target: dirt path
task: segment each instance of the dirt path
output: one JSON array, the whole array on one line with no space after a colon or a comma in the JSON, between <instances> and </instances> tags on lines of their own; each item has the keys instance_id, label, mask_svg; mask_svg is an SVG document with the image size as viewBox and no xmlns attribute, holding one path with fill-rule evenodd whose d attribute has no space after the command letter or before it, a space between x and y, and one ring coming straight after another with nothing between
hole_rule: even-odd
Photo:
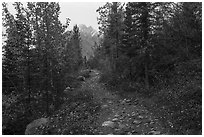
<instances>
[{"instance_id":1,"label":"dirt path","mask_svg":"<svg viewBox=\"0 0 204 137\"><path fill-rule=\"evenodd\" d=\"M98 111L98 116L95 127L96 127L94 131L95 131L96 134L130 134L144 135L153 134L167 134L157 118L151 113L141 104L139 99L129 100L131 99L122 98L114 93L107 90L104 84L100 83L99 84L100 72L95 70L91 73L91 78L87 79L86 81L82 83L82 87L80 88L88 90L92 92L94 101L95 101L101 104L101 108L99 112Z\"/></svg>"}]
</instances>

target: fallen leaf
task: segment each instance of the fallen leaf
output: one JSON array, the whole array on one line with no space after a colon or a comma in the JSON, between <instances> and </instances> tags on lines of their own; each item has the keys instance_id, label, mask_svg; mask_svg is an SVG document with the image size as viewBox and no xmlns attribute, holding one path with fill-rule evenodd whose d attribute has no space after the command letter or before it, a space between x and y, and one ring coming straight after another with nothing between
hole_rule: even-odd
<instances>
[{"instance_id":1,"label":"fallen leaf","mask_svg":"<svg viewBox=\"0 0 204 137\"><path fill-rule=\"evenodd\" d=\"M112 127L113 129L114 125L114 122L110 121L106 121L104 122L103 122L102 126L105 127Z\"/></svg>"},{"instance_id":2,"label":"fallen leaf","mask_svg":"<svg viewBox=\"0 0 204 137\"><path fill-rule=\"evenodd\" d=\"M142 122L138 120L134 120L133 123L134 124L140 124Z\"/></svg>"},{"instance_id":3,"label":"fallen leaf","mask_svg":"<svg viewBox=\"0 0 204 137\"><path fill-rule=\"evenodd\" d=\"M119 118L115 118L111 120L114 122L119 120L117 119Z\"/></svg>"},{"instance_id":4,"label":"fallen leaf","mask_svg":"<svg viewBox=\"0 0 204 137\"><path fill-rule=\"evenodd\" d=\"M141 119L144 117L140 115L137 117Z\"/></svg>"},{"instance_id":5,"label":"fallen leaf","mask_svg":"<svg viewBox=\"0 0 204 137\"><path fill-rule=\"evenodd\" d=\"M156 135L160 134L160 131L150 131L149 134Z\"/></svg>"}]
</instances>

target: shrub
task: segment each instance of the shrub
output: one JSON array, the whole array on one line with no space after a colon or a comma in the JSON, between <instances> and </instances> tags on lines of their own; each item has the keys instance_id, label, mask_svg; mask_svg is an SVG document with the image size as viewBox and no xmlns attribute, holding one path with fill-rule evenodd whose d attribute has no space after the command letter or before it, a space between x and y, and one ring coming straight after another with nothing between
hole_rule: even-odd
<instances>
[{"instance_id":1,"label":"shrub","mask_svg":"<svg viewBox=\"0 0 204 137\"><path fill-rule=\"evenodd\" d=\"M156 96L159 98L156 103L158 105L151 109L160 116L163 120L165 124L170 130L172 134L199 134L202 128L202 99L201 78L195 77L196 76L193 77L189 75L177 75L170 80L171 85L164 84L162 85L162 89L160 90L156 87L153 92L155 97ZM170 122L165 122L168 121Z\"/></svg>"}]
</instances>

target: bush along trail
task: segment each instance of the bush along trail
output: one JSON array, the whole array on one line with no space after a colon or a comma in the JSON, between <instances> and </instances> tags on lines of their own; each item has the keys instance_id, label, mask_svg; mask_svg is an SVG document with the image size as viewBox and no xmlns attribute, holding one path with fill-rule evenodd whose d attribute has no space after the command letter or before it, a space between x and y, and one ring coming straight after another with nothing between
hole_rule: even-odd
<instances>
[{"instance_id":1,"label":"bush along trail","mask_svg":"<svg viewBox=\"0 0 204 137\"><path fill-rule=\"evenodd\" d=\"M81 87L78 89L67 91L67 97L65 98L65 102L58 111L56 111L53 115L49 117L45 123L38 126L32 129L28 134L56 134L70 135L68 134L77 135L82 135L86 134L101 135L113 134L120 135L147 135L168 134L162 125L157 117L146 109L143 105L141 100L136 98L133 100L121 97L115 93L108 91L105 85L99 82L100 72L92 70L90 74L90 78L88 78L81 82Z\"/></svg>"}]
</instances>

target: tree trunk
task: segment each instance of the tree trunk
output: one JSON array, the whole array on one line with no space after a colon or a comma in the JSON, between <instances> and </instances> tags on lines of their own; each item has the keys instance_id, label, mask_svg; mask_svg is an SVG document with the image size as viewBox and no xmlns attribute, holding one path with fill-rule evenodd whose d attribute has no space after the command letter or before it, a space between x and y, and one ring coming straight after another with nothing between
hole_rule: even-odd
<instances>
[{"instance_id":1,"label":"tree trunk","mask_svg":"<svg viewBox=\"0 0 204 137\"><path fill-rule=\"evenodd\" d=\"M48 116L49 114L49 97L50 83L51 85L50 80L50 61L51 61L49 57L50 55L50 53L48 49L51 48L47 46L50 46L50 39L49 35L50 37L49 31L50 33L48 19L47 15L47 11L45 8L45 24L47 35L46 33L45 44L45 49L46 49L45 53L46 51L45 56L45 60L46 58L45 63L45 67L46 73L45 71L46 75L46 102L47 100L46 107L46 112Z\"/></svg>"},{"instance_id":2,"label":"tree trunk","mask_svg":"<svg viewBox=\"0 0 204 137\"><path fill-rule=\"evenodd\" d=\"M27 85L28 94L29 108L29 113L31 114L32 113L31 110L31 95L30 82L30 59L29 55L30 57L29 53L30 55L29 50L29 44L28 46L27 49L28 47L27 52L27 83L26 81Z\"/></svg>"},{"instance_id":3,"label":"tree trunk","mask_svg":"<svg viewBox=\"0 0 204 137\"><path fill-rule=\"evenodd\" d=\"M48 85L49 87L49 75L48 71L49 73L48 64L47 54L46 52L45 59L45 75L46 79L45 83L46 97L46 112L48 116L49 114L49 92L48 94L49 90L48 92L49 88Z\"/></svg>"},{"instance_id":4,"label":"tree trunk","mask_svg":"<svg viewBox=\"0 0 204 137\"><path fill-rule=\"evenodd\" d=\"M115 71L115 61L116 63L115 58L114 52L115 54L115 48L113 46L111 49L111 61L112 65L111 63L112 69L113 74Z\"/></svg>"},{"instance_id":5,"label":"tree trunk","mask_svg":"<svg viewBox=\"0 0 204 137\"><path fill-rule=\"evenodd\" d=\"M186 54L187 60L189 56L188 54L189 50L188 49L188 45L187 38L185 38L185 45L186 47L185 48L186 52L185 50Z\"/></svg>"},{"instance_id":6,"label":"tree trunk","mask_svg":"<svg viewBox=\"0 0 204 137\"><path fill-rule=\"evenodd\" d=\"M131 63L132 63L130 59L129 66L129 72L130 78L132 81L132 67Z\"/></svg>"},{"instance_id":7,"label":"tree trunk","mask_svg":"<svg viewBox=\"0 0 204 137\"><path fill-rule=\"evenodd\" d=\"M147 63L149 62L145 61L145 81L146 89L149 90L149 81L148 70Z\"/></svg>"}]
</instances>

